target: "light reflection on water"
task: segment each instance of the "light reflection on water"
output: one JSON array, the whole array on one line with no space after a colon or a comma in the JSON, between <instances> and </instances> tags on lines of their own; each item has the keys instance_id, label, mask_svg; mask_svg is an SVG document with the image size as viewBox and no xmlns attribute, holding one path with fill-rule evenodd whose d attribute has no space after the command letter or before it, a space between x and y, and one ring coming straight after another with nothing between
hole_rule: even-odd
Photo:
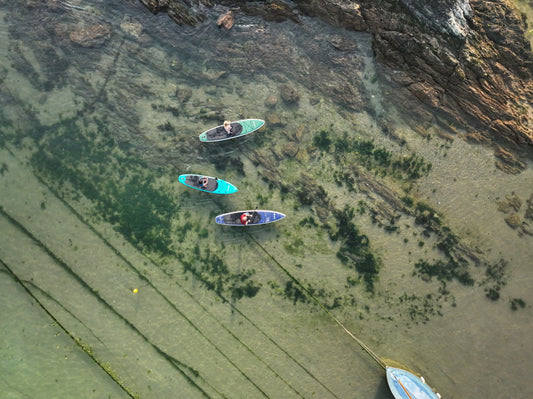
<instances>
[{"instance_id":1,"label":"light reflection on water","mask_svg":"<svg viewBox=\"0 0 533 399\"><path fill-rule=\"evenodd\" d=\"M380 370L332 320L310 304L282 299L287 277L244 231L213 227L213 215L238 208L269 207L289 214L285 222L255 230L249 233L302 282L339 296L352 294L355 304L334 310L350 329L378 353L420 371L446 397L500 397L504 390L484 379L497 372L509 379L523 398L531 393L511 341L521 341L522 357L533 349L527 339L531 320L531 278L526 271L531 254L531 236L520 237L508 228L493 202L513 191L525 200L531 193L531 169L515 177L496 171L489 151L457 141L447 145L437 137L428 142L404 128L407 146L434 164L430 175L422 179L413 192L445 215L447 223L471 245L479 247L491 262L503 257L512 261L512 273L499 303L491 304L480 289L449 283L457 306L443 303L443 317L435 316L427 323L410 323L407 306L396 301L401 294L435 295L436 287L411 276L414 262L421 256L433 257L431 238L422 247L419 229L403 226L398 234L386 233L372 222L369 212L356 216L383 262L376 296L367 295L360 286L348 291L345 279L351 274L335 257L338 247L323 229L305 229L298 222L311 214L307 208L269 188L259 176L252 154L255 149L283 148L301 124L306 128L300 145L311 145L312 135L322 129L354 133L405 155L409 151L382 135L372 117L362 110L344 109L329 101L327 90L311 78L328 73L335 79L361 82L370 96L372 113L383 113L370 55L369 36L332 29L314 20L305 20L303 25L266 23L254 18L241 19L233 31L223 32L213 23L220 10L206 10L210 18L197 28L175 26L166 15L153 16L138 3L69 2L64 12L44 12L38 21L12 23L7 9L3 9L1 60L6 76L2 90L3 118L14 123L2 130L12 154L2 150L2 160L8 167L2 181L1 231L9 238L0 245L0 259L24 280L36 285L31 290L71 333L90 346L100 366L90 360L57 325L28 302L28 294L15 285L2 266L2 321L2 350L3 392L32 396L128 397L104 371L142 397L212 397L391 397ZM106 126L119 148L129 157L144 160L147 173L159 174L155 182L179 204L179 218L170 221L181 235L174 237L173 247L182 259L162 259L156 254L146 257L124 240L73 190L48 187L37 181L25 161L36 144L15 145L17 136L46 141L70 118L89 133L98 148L107 148L109 137L100 137ZM239 299L207 289L182 266L201 267L208 249L219 253L231 270L238 273L253 269L261 288L253 299ZM369 200L360 192L352 193L334 183L332 161L314 156L296 162L280 152L273 161L285 174L280 177L294 183L302 172L315 175L338 206ZM274 112L282 122L236 143L215 147L198 143L197 134L227 118L259 117ZM223 176L240 187L237 196L215 198L178 186L173 177L185 171ZM82 23L106 23L112 27L111 38L101 47L85 49L71 44L65 32ZM264 100L287 81L297 87L301 96L299 107L278 104L272 112ZM57 60L44 72L32 53L40 46L52 46L69 64L65 70ZM357 43L357 55L338 54L327 40L339 34ZM124 15L143 24L143 33L137 38L123 30ZM35 46L28 31L35 22L46 27L40 44ZM506 300L523 297L528 308L511 313ZM121 167L102 169L103 177L120 181ZM58 142L71 152L80 143L69 140L68 130ZM228 157L238 159L245 175L224 163ZM58 86L45 92L45 75ZM33 131L32 117L40 121L42 132ZM23 347L19 332L33 348ZM63 204L54 194L59 192L68 202ZM208 236L198 240L204 227ZM183 93L191 98L180 104ZM413 224L402 215L402 224ZM168 122L172 128L158 128Z\"/></svg>"}]
</instances>

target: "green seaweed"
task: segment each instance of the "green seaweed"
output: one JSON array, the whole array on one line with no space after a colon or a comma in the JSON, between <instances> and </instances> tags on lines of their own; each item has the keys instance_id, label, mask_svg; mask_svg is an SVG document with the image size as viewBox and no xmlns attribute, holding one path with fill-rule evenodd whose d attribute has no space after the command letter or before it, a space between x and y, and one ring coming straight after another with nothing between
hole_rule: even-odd
<instances>
[{"instance_id":1,"label":"green seaweed","mask_svg":"<svg viewBox=\"0 0 533 399\"><path fill-rule=\"evenodd\" d=\"M79 127L75 120L69 120L49 129L45 140L41 141L41 149L32 155L31 161L35 169L42 175L48 176L60 186L68 182L77 190L95 203L96 210L134 245L164 256L172 255L171 218L179 209L173 198L155 185L156 176L145 168L144 163L131 157L126 157L116 150L114 140L109 138L110 132L102 121L96 120L96 125L102 128L98 130L98 137L104 137L96 144L88 140Z\"/></svg>"},{"instance_id":2,"label":"green seaweed","mask_svg":"<svg viewBox=\"0 0 533 399\"><path fill-rule=\"evenodd\" d=\"M507 262L501 258L499 261L493 264L486 265L485 274L485 278L481 281L480 285L484 286L484 290L487 297L488 298L494 301L498 300L500 297L500 292L502 288L506 285L507 281L506 268L507 270Z\"/></svg>"},{"instance_id":3,"label":"green seaweed","mask_svg":"<svg viewBox=\"0 0 533 399\"><path fill-rule=\"evenodd\" d=\"M330 232L330 238L334 240L341 240L342 244L336 255L343 263L352 267L362 276L366 289L370 292L374 292L374 284L379 272L379 261L371 251L368 237L360 232L352 220L355 214L354 209L347 205L341 210L333 211L337 221L337 232Z\"/></svg>"},{"instance_id":4,"label":"green seaweed","mask_svg":"<svg viewBox=\"0 0 533 399\"><path fill-rule=\"evenodd\" d=\"M240 176L245 176L244 168L244 164L239 158L222 155L212 158L212 162L216 169L221 171L225 171L229 169L236 171Z\"/></svg>"},{"instance_id":5,"label":"green seaweed","mask_svg":"<svg viewBox=\"0 0 533 399\"><path fill-rule=\"evenodd\" d=\"M230 296L233 301L238 300L244 297L254 297L259 291L262 285L251 278L255 275L255 269L246 269L236 272L231 271L221 257L214 253L208 248L203 252L197 244L193 250L193 257L187 260L183 257L180 259L184 266L183 271L192 273L207 289L215 292L222 297Z\"/></svg>"},{"instance_id":6,"label":"green seaweed","mask_svg":"<svg viewBox=\"0 0 533 399\"><path fill-rule=\"evenodd\" d=\"M347 132L341 136L336 138L334 142L334 153L339 161L343 160L343 156L348 154L354 156L366 169L375 171L382 175L390 175L399 180L412 180L417 179L428 174L432 167L431 163L425 161L423 157L413 153L406 155L395 154L385 148L376 146L372 140L358 139L349 136ZM320 142L320 135L318 140Z\"/></svg>"},{"instance_id":7,"label":"green seaweed","mask_svg":"<svg viewBox=\"0 0 533 399\"><path fill-rule=\"evenodd\" d=\"M304 291L299 288L296 284L294 284L292 280L288 280L285 285L284 292L285 297L292 300L294 305L298 302L307 303L309 303L309 300Z\"/></svg>"},{"instance_id":8,"label":"green seaweed","mask_svg":"<svg viewBox=\"0 0 533 399\"><path fill-rule=\"evenodd\" d=\"M526 305L525 301L520 298L513 298L510 302L511 309L514 311L518 310L520 308L524 309Z\"/></svg>"},{"instance_id":9,"label":"green seaweed","mask_svg":"<svg viewBox=\"0 0 533 399\"><path fill-rule=\"evenodd\" d=\"M329 151L332 141L328 136L328 132L324 130L321 130L320 132L313 137L313 145L317 147L323 151Z\"/></svg>"},{"instance_id":10,"label":"green seaweed","mask_svg":"<svg viewBox=\"0 0 533 399\"><path fill-rule=\"evenodd\" d=\"M442 282L450 281L454 279L467 286L471 286L474 284L474 280L466 268L467 265L459 263L453 259L441 260L437 260L433 262L429 262L420 258L415 264L415 273L422 277L424 276L435 277Z\"/></svg>"}]
</instances>

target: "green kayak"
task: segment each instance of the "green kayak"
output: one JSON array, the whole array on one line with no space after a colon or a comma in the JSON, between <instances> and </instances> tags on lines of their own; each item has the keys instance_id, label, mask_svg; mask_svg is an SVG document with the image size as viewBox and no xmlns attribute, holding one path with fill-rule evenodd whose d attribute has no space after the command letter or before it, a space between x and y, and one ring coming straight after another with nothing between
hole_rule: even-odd
<instances>
[{"instance_id":1,"label":"green kayak","mask_svg":"<svg viewBox=\"0 0 533 399\"><path fill-rule=\"evenodd\" d=\"M265 120L255 119L248 119L232 122L231 123L231 130L229 134L226 130L223 125L218 126L210 129L206 131L199 135L200 141L205 142L216 142L228 140L243 136L253 132L261 127L265 124Z\"/></svg>"}]
</instances>

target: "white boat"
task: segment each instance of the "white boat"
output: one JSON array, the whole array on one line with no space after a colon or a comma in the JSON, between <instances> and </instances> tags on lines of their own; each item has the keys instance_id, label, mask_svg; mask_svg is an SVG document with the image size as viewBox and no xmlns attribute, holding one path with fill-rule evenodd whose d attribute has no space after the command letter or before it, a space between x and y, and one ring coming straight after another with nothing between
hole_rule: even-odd
<instances>
[{"instance_id":1,"label":"white boat","mask_svg":"<svg viewBox=\"0 0 533 399\"><path fill-rule=\"evenodd\" d=\"M386 369L387 382L395 399L440 399L440 395L434 392L430 386L425 381L422 377L419 377L405 370L388 366Z\"/></svg>"}]
</instances>

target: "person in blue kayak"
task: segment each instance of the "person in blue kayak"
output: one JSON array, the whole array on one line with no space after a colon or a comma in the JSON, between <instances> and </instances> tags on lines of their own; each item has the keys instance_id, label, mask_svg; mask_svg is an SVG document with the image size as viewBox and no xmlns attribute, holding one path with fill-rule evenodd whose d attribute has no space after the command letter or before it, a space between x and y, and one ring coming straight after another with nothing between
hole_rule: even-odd
<instances>
[{"instance_id":1,"label":"person in blue kayak","mask_svg":"<svg viewBox=\"0 0 533 399\"><path fill-rule=\"evenodd\" d=\"M205 189L207 188L209 181L209 180L206 176L202 176L199 180L198 182L200 186L201 187Z\"/></svg>"},{"instance_id":2,"label":"person in blue kayak","mask_svg":"<svg viewBox=\"0 0 533 399\"><path fill-rule=\"evenodd\" d=\"M226 120L223 125L227 135L229 137L233 135L232 129L231 122Z\"/></svg>"},{"instance_id":3,"label":"person in blue kayak","mask_svg":"<svg viewBox=\"0 0 533 399\"><path fill-rule=\"evenodd\" d=\"M246 213L242 213L240 217L240 222L244 225L246 225L251 222L251 215L245 212Z\"/></svg>"}]
</instances>

